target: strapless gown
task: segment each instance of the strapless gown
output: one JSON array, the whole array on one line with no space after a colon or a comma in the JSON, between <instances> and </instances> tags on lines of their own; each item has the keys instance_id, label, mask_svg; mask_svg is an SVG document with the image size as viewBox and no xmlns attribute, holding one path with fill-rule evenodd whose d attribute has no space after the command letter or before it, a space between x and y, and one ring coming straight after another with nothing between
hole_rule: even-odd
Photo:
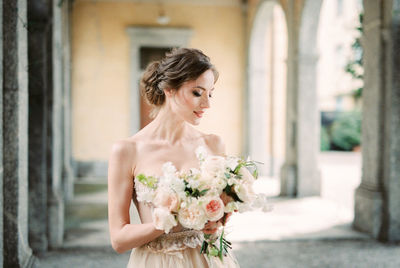
<instances>
[{"instance_id":1,"label":"strapless gown","mask_svg":"<svg viewBox=\"0 0 400 268\"><path fill-rule=\"evenodd\" d=\"M164 234L158 237L154 240L140 247L132 249L127 267L128 268L238 268L239 265L231 250L227 256L224 256L223 261L216 257L209 258L205 255L200 253L203 235L201 231L185 229L183 231L179 232ZM135 183L135 187L135 191L141 191L140 187L136 187L139 184Z\"/></svg>"}]
</instances>

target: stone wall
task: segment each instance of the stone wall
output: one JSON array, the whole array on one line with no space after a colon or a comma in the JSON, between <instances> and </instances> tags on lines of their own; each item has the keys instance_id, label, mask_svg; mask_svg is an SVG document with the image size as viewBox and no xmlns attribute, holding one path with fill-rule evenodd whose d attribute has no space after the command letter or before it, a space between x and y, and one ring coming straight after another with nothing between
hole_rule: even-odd
<instances>
[{"instance_id":1,"label":"stone wall","mask_svg":"<svg viewBox=\"0 0 400 268\"><path fill-rule=\"evenodd\" d=\"M27 17L27 4L25 0L2 0L3 10L3 85L3 120L2 124L3 142L2 154L3 158L3 233L3 266L8 267L22 267L31 261L32 252L28 244L28 134L28 90L27 31L26 27Z\"/></svg>"}]
</instances>

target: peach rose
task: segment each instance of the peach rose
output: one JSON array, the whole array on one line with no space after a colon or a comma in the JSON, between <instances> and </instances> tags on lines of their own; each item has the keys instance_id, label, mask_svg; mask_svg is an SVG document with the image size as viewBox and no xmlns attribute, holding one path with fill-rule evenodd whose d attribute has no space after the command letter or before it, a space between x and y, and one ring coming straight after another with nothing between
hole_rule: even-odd
<instances>
[{"instance_id":1,"label":"peach rose","mask_svg":"<svg viewBox=\"0 0 400 268\"><path fill-rule=\"evenodd\" d=\"M178 216L178 220L182 226L191 229L199 230L203 229L206 222L207 222L207 218L204 211L201 206L199 206L197 202L193 202L193 203L186 207L182 207L179 211Z\"/></svg>"},{"instance_id":2,"label":"peach rose","mask_svg":"<svg viewBox=\"0 0 400 268\"><path fill-rule=\"evenodd\" d=\"M171 191L167 191L161 188L160 188L156 190L155 196L153 202L156 207L162 207L166 208L170 211L172 211L177 212L179 205L180 201L179 197L176 193Z\"/></svg>"},{"instance_id":3,"label":"peach rose","mask_svg":"<svg viewBox=\"0 0 400 268\"><path fill-rule=\"evenodd\" d=\"M216 221L223 217L224 211L224 204L222 200L218 197L214 198L212 198L207 200L204 204L204 210L207 217L209 221Z\"/></svg>"}]
</instances>

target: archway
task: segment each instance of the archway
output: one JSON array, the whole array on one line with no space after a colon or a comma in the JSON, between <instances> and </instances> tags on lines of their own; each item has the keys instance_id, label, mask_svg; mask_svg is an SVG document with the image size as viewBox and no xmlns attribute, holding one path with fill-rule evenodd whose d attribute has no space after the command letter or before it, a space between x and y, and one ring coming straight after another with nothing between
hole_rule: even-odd
<instances>
[{"instance_id":1,"label":"archway","mask_svg":"<svg viewBox=\"0 0 400 268\"><path fill-rule=\"evenodd\" d=\"M249 61L248 75L249 79L248 88L248 138L247 142L248 146L249 154L253 159L265 163L260 168L260 174L264 176L275 176L279 166L283 163L284 155L284 132L286 88L286 68L287 46L287 27L284 13L280 5L277 1L263 1L259 6L257 13L254 20L249 43Z\"/></svg>"}]
</instances>

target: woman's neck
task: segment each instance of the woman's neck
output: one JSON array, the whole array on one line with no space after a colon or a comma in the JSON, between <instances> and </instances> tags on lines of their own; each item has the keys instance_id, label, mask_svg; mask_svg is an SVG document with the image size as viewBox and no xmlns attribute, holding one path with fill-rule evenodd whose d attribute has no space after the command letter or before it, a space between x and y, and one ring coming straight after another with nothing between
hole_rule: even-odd
<instances>
[{"instance_id":1,"label":"woman's neck","mask_svg":"<svg viewBox=\"0 0 400 268\"><path fill-rule=\"evenodd\" d=\"M167 142L171 144L175 144L180 141L187 136L189 129L190 131L190 125L189 127L186 121L180 118L167 107L163 106L160 110L157 115L152 122L148 124L148 129L150 133L150 138L156 140L162 140Z\"/></svg>"}]
</instances>

